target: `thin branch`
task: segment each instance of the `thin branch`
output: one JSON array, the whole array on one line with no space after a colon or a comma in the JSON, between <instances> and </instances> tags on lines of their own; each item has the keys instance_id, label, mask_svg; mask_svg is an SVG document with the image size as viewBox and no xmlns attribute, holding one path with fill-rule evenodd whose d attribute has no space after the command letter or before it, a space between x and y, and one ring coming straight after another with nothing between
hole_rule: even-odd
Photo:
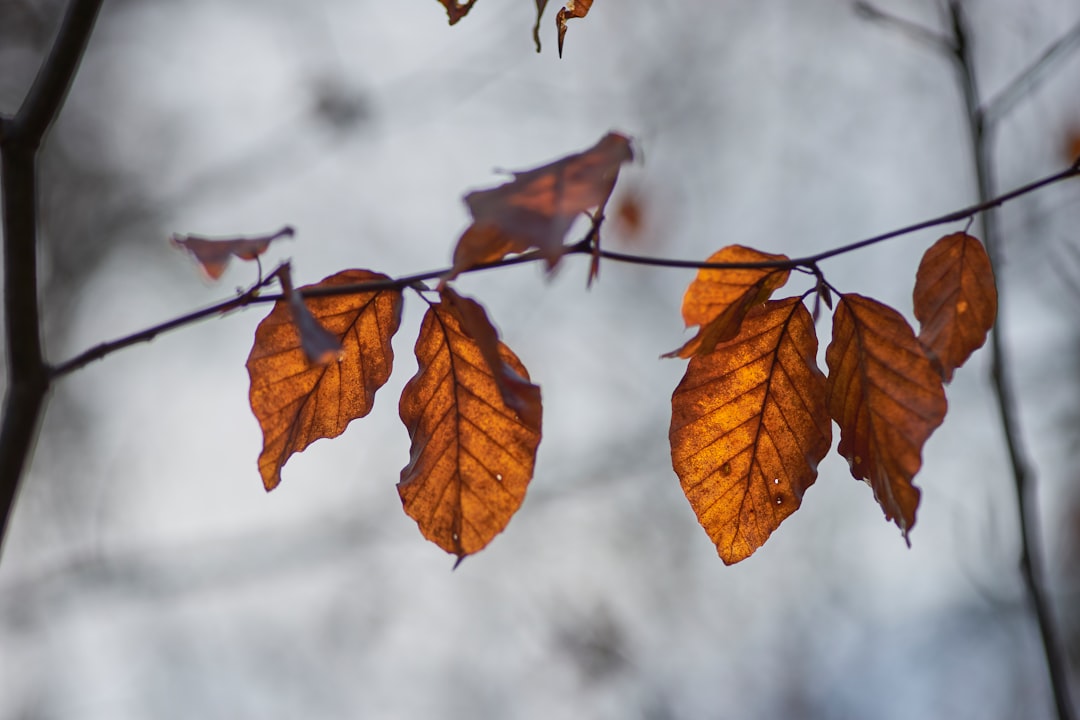
<instances>
[{"instance_id":1,"label":"thin branch","mask_svg":"<svg viewBox=\"0 0 1080 720\"><path fill-rule=\"evenodd\" d=\"M1044 565L1034 476L1022 444L1014 389L1011 383L1001 331L1003 302L999 302L999 313L991 338L992 381L1016 490L1021 540L1020 568L1040 633L1058 720L1071 720L1075 717L1069 693L1068 661L1060 643L1060 637L1045 589ZM992 157L993 136L980 102L967 23L959 0L950 0L950 10L956 50L954 60L967 118L980 200L993 197L995 185ZM980 216L983 227L983 235L994 269L1002 268L1002 253L996 215L991 208ZM1000 297L1003 273L997 272L997 279Z\"/></svg>"},{"instance_id":2,"label":"thin branch","mask_svg":"<svg viewBox=\"0 0 1080 720\"><path fill-rule=\"evenodd\" d=\"M46 133L59 112L75 74L103 0L72 0L63 19L55 41L18 113L0 123L0 173L2 180L4 267L4 306L8 363L8 378L0 437L0 547L5 536L10 515L26 465L35 442L50 383L50 376L42 353L37 276L37 152Z\"/></svg>"},{"instance_id":3,"label":"thin branch","mask_svg":"<svg viewBox=\"0 0 1080 720\"><path fill-rule=\"evenodd\" d=\"M1042 81L1053 67L1068 57L1070 52L1080 45L1080 20L1060 38L1051 45L1029 66L1021 72L1009 83L983 106L984 122L989 125L995 124L1010 112L1018 102L1031 93Z\"/></svg>"},{"instance_id":4,"label":"thin branch","mask_svg":"<svg viewBox=\"0 0 1080 720\"><path fill-rule=\"evenodd\" d=\"M59 113L82 58L101 7L104 0L72 0L62 21L49 55L43 63L13 122L12 133L20 138L27 146L36 147Z\"/></svg>"},{"instance_id":5,"label":"thin branch","mask_svg":"<svg viewBox=\"0 0 1080 720\"><path fill-rule=\"evenodd\" d=\"M932 30L914 22L889 13L864 0L856 0L853 6L855 13L866 20L876 22L899 31L913 40L926 45L936 51L949 53L953 51L951 39L936 31Z\"/></svg>"},{"instance_id":6,"label":"thin branch","mask_svg":"<svg viewBox=\"0 0 1080 720\"><path fill-rule=\"evenodd\" d=\"M1080 176L1080 159L1074 165L1066 169L979 204L814 255L783 261L732 263L716 263L634 255L596 248L593 241L597 232L595 224L581 241L564 247L563 255L590 254L597 253L601 258L622 263L682 269L702 269L803 268L817 275L817 264L823 260L921 230L970 218L982 212L1066 179ZM189 325L208 317L222 314L251 305L276 302L285 298L280 294L257 295L255 287L244 294L186 314L138 332L98 345L52 368L51 377L57 379L122 349L151 340L163 333ZM404 288L446 277L452 268L436 270L395 278L343 285L310 288L301 292L305 297L337 296ZM477 266L462 271L468 273L544 260L546 256L537 251L530 252Z\"/></svg>"}]
</instances>

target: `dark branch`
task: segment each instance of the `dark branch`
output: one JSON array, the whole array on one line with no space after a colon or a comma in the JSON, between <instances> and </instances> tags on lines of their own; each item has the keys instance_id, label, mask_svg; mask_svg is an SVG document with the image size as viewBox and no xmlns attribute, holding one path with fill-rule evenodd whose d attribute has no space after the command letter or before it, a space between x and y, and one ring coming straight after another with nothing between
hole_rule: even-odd
<instances>
[{"instance_id":1,"label":"dark branch","mask_svg":"<svg viewBox=\"0 0 1080 720\"><path fill-rule=\"evenodd\" d=\"M991 338L992 380L1017 495L1021 548L1020 569L1040 632L1058 720L1072 720L1074 716L1069 690L1068 664L1045 589L1044 568L1034 476L1022 444L1014 389L1011 382L1001 331L1003 302L999 301L999 313ZM949 0L955 49L954 60L965 109L980 201L993 197L995 190L992 156L993 128L987 122L980 101L967 23L959 0ZM983 227L983 234L997 277L999 296L1002 296L1002 253L996 215L992 207L980 216ZM1080 159L1072 167L1080 165Z\"/></svg>"},{"instance_id":2,"label":"dark branch","mask_svg":"<svg viewBox=\"0 0 1080 720\"><path fill-rule=\"evenodd\" d=\"M820 261L894 238L932 227L968 219L982 212L1066 179L1080 176L1080 159L1073 166L981 203L909 226L810 256L777 262L715 263L633 255L595 248L593 242L598 229L591 228L583 241L564 247L564 255L597 253L599 257L616 262L669 268L694 269L802 268L819 275L817 266ZM62 377L122 349L151 340L162 333L177 329L209 317L251 305L276 302L284 298L280 294L258 295L254 288L245 294L181 316L146 329L94 347L54 367L51 378ZM450 273L451 267L391 279L303 290L304 297L336 296L405 288L428 281L442 279ZM468 273L539 261L547 258L536 250L464 270Z\"/></svg>"},{"instance_id":3,"label":"dark branch","mask_svg":"<svg viewBox=\"0 0 1080 720\"><path fill-rule=\"evenodd\" d=\"M26 146L36 148L46 132L58 115L82 58L101 7L104 0L72 0L62 22L48 57L43 63L12 124L12 134L18 137Z\"/></svg>"},{"instance_id":4,"label":"dark branch","mask_svg":"<svg viewBox=\"0 0 1080 720\"><path fill-rule=\"evenodd\" d=\"M952 45L950 39L939 33L909 20L899 17L887 12L864 0L856 0L853 6L855 13L866 20L879 23L897 30L912 39L928 46L937 51L952 52Z\"/></svg>"},{"instance_id":5,"label":"dark branch","mask_svg":"<svg viewBox=\"0 0 1080 720\"><path fill-rule=\"evenodd\" d=\"M0 545L5 537L11 511L36 438L50 382L49 370L42 354L37 277L37 153L43 138L59 112L78 67L103 0L72 0L50 52L17 114L0 122L0 176L2 180L2 194L4 249L4 307L8 361L8 378L0 437Z\"/></svg>"}]
</instances>

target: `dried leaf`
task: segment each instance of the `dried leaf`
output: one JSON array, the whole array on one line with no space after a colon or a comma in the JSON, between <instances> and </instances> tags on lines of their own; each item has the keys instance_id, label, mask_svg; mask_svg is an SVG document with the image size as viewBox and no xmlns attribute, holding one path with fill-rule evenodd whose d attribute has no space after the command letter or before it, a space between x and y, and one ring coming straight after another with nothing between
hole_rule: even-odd
<instances>
[{"instance_id":1,"label":"dried leaf","mask_svg":"<svg viewBox=\"0 0 1080 720\"><path fill-rule=\"evenodd\" d=\"M564 8L560 9L556 17L558 29L558 46L559 56L562 57L564 40L566 32L566 24L569 19L585 17L591 8L594 0L569 0Z\"/></svg>"},{"instance_id":2,"label":"dried leaf","mask_svg":"<svg viewBox=\"0 0 1080 720\"><path fill-rule=\"evenodd\" d=\"M316 320L304 303L302 295L294 290L291 278L291 271L289 263L285 263L277 271L277 275L283 289L283 294L290 311L294 323L299 333L301 347L310 364L324 365L340 359L342 351L342 343Z\"/></svg>"},{"instance_id":3,"label":"dried leaf","mask_svg":"<svg viewBox=\"0 0 1080 720\"><path fill-rule=\"evenodd\" d=\"M537 53L541 52L540 25L542 17L548 3L548 0L536 0L536 20L533 31L533 37Z\"/></svg>"},{"instance_id":4,"label":"dried leaf","mask_svg":"<svg viewBox=\"0 0 1080 720\"><path fill-rule=\"evenodd\" d=\"M443 5L447 12L450 25L454 25L470 11L477 0L469 0L466 2L459 2L456 0L438 0Z\"/></svg>"},{"instance_id":5,"label":"dried leaf","mask_svg":"<svg viewBox=\"0 0 1080 720\"><path fill-rule=\"evenodd\" d=\"M921 325L919 339L931 354L946 382L951 381L955 369L963 364L975 350L982 346L995 322L997 310L997 293L991 261L981 241L965 233L956 233L941 238L925 253L919 266L914 293L914 313Z\"/></svg>"},{"instance_id":6,"label":"dried leaf","mask_svg":"<svg viewBox=\"0 0 1080 720\"><path fill-rule=\"evenodd\" d=\"M265 439L258 467L268 491L279 485L282 467L293 454L301 451L317 439L337 437L352 420L367 415L373 407L375 393L389 378L393 361L391 339L399 326L402 303L400 290L382 290L348 295L306 298L303 303L339 342L343 349L340 361L321 366L313 365L307 360L289 303L280 300L256 329L254 345L246 365L251 379L250 402ZM312 288L389 279L383 275L364 270L346 270L325 279Z\"/></svg>"},{"instance_id":7,"label":"dried leaf","mask_svg":"<svg viewBox=\"0 0 1080 720\"><path fill-rule=\"evenodd\" d=\"M507 524L520 505L533 473L540 432L541 405L538 388L520 394L530 405L520 412L507 406L483 348L494 339L499 362L528 384L528 372L509 348L483 330L479 340L469 334L476 317L464 323L459 308L465 299L460 298L431 306L425 315L415 349L419 368L402 393L399 412L412 440L410 462L402 471L398 488L406 513L415 520L424 536L460 559L485 547Z\"/></svg>"},{"instance_id":8,"label":"dried leaf","mask_svg":"<svg viewBox=\"0 0 1080 720\"><path fill-rule=\"evenodd\" d=\"M765 302L773 292L787 282L791 270L768 268L729 269L727 270L701 269L688 288L683 300L682 313L686 326L701 325L697 335L680 348L663 356L687 358L711 353L717 344L734 338L739 332L740 324L750 309ZM707 261L711 263L738 263L783 262L790 260L787 256L769 254L739 245L730 245L712 255Z\"/></svg>"},{"instance_id":9,"label":"dried leaf","mask_svg":"<svg viewBox=\"0 0 1080 720\"><path fill-rule=\"evenodd\" d=\"M171 241L174 245L191 253L207 276L215 280L222 276L232 256L245 260L254 260L265 252L273 241L285 237L293 237L295 233L293 227L287 226L276 232L268 235L250 238L212 239L194 235L173 235Z\"/></svg>"},{"instance_id":10,"label":"dried leaf","mask_svg":"<svg viewBox=\"0 0 1080 720\"><path fill-rule=\"evenodd\" d=\"M860 295L841 295L834 317L833 337L825 355L829 371L827 386L829 411L842 430L838 452L849 461L852 475L869 483L888 520L894 521L910 545L908 534L915 523L920 492L911 482L921 466L922 446L944 418L947 406L941 379L925 350L904 318L892 308Z\"/></svg>"},{"instance_id":11,"label":"dried leaf","mask_svg":"<svg viewBox=\"0 0 1080 720\"><path fill-rule=\"evenodd\" d=\"M536 247L544 254L549 269L553 269L561 257L566 234L579 214L594 208L602 208L613 190L621 164L633 158L629 139L616 133L609 133L592 148L532 170L514 173L514 180L496 188L470 193L464 198L475 222L464 233L455 250L453 268L446 281L476 265L496 261L511 253L519 253Z\"/></svg>"},{"instance_id":12,"label":"dried leaf","mask_svg":"<svg viewBox=\"0 0 1080 720\"><path fill-rule=\"evenodd\" d=\"M672 396L671 446L673 466L690 503L725 564L733 564L751 555L789 515L799 508L804 491L816 480L818 464L831 445L831 424L825 401L825 378L816 364L817 340L812 319L799 298L790 298L755 307L748 313L737 337L691 359L684 377Z\"/></svg>"}]
</instances>

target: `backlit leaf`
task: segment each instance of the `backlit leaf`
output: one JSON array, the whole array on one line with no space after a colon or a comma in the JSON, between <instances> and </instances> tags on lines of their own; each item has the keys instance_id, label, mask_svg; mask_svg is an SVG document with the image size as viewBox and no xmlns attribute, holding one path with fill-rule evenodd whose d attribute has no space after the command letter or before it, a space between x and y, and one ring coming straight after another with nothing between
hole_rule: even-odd
<instances>
[{"instance_id":1,"label":"backlit leaf","mask_svg":"<svg viewBox=\"0 0 1080 720\"><path fill-rule=\"evenodd\" d=\"M817 338L810 314L798 298L788 298L751 309L737 337L691 359L684 377L673 394L670 436L673 466L690 503L726 565L746 558L762 545L783 520L799 508L804 491L816 480L818 464L831 445L831 423L825 403L825 378L816 364Z\"/></svg>"},{"instance_id":2,"label":"backlit leaf","mask_svg":"<svg viewBox=\"0 0 1080 720\"><path fill-rule=\"evenodd\" d=\"M250 238L212 239L194 235L172 235L171 242L176 246L189 252L195 259L208 277L215 280L222 276L232 256L245 260L254 260L265 252L273 241L285 237L294 237L293 227L287 226L276 232L268 235Z\"/></svg>"},{"instance_id":3,"label":"backlit leaf","mask_svg":"<svg viewBox=\"0 0 1080 720\"><path fill-rule=\"evenodd\" d=\"M609 133L592 148L532 170L514 173L514 180L496 188L469 193L464 197L474 221L459 241L454 253L453 268L447 280L476 265L499 260L509 253L520 253L535 247L544 254L549 270L557 264L562 254L565 236L580 213L603 206L613 190L621 164L633 158L629 139L616 133Z\"/></svg>"},{"instance_id":4,"label":"backlit leaf","mask_svg":"<svg viewBox=\"0 0 1080 720\"><path fill-rule=\"evenodd\" d=\"M416 521L424 537L460 559L485 547L507 524L520 505L533 474L536 453L541 437L541 412L539 388L521 388L515 396L527 404L520 412L506 405L496 373L492 373L490 344L494 339L498 363L527 385L530 375L515 355L485 328L478 339L469 333L476 332L477 318L464 322L458 307L472 302L451 294L453 300L432 305L424 317L415 350L419 368L402 393L399 412L412 440L410 462L402 471L398 488L406 513Z\"/></svg>"},{"instance_id":5,"label":"backlit leaf","mask_svg":"<svg viewBox=\"0 0 1080 720\"><path fill-rule=\"evenodd\" d=\"M591 8L594 0L570 0L566 4L564 8L560 9L556 17L558 29L558 46L559 56L562 56L564 40L566 32L566 24L569 19L585 17Z\"/></svg>"},{"instance_id":6,"label":"backlit leaf","mask_svg":"<svg viewBox=\"0 0 1080 720\"><path fill-rule=\"evenodd\" d=\"M910 544L908 535L915 522L920 492L911 482L921 466L922 446L944 418L947 406L941 379L926 351L904 318L893 309L874 300L855 294L841 295L834 315L832 340L826 352L829 373L827 385L829 411L842 430L838 452L848 460L853 476L869 483L888 520L894 521Z\"/></svg>"},{"instance_id":7,"label":"backlit leaf","mask_svg":"<svg viewBox=\"0 0 1080 720\"><path fill-rule=\"evenodd\" d=\"M981 242L967 233L956 233L941 238L925 253L919 266L914 293L914 313L921 325L919 339L935 359L946 383L951 380L955 369L963 364L974 351L983 345L996 319L997 295L991 260Z\"/></svg>"},{"instance_id":8,"label":"backlit leaf","mask_svg":"<svg viewBox=\"0 0 1080 720\"><path fill-rule=\"evenodd\" d=\"M270 491L279 484L282 467L293 454L301 451L317 439L339 436L352 420L367 415L373 407L375 393L389 379L393 361L392 338L399 326L402 302L400 290L382 290L348 295L306 298L302 301L310 312L341 345L341 360L323 365L313 364L307 359L289 302L279 301L268 316L259 324L247 366L251 381L250 404L263 432L264 446L258 461L265 488ZM383 275L364 270L345 270L311 287L333 286L388 279Z\"/></svg>"},{"instance_id":9,"label":"backlit leaf","mask_svg":"<svg viewBox=\"0 0 1080 720\"><path fill-rule=\"evenodd\" d=\"M790 274L790 269L760 268L722 270L701 269L685 293L682 308L683 317L687 326L701 325L697 335L680 348L663 356L687 358L710 353L717 344L734 338L739 332L741 322L750 309L765 302L774 291L786 283ZM768 254L741 245L730 245L707 258L709 263L738 263L783 262L789 260L788 256Z\"/></svg>"},{"instance_id":10,"label":"backlit leaf","mask_svg":"<svg viewBox=\"0 0 1080 720\"><path fill-rule=\"evenodd\" d=\"M470 11L477 0L469 0L466 2L459 2L456 0L439 0L446 10L450 25L454 25Z\"/></svg>"}]
</instances>

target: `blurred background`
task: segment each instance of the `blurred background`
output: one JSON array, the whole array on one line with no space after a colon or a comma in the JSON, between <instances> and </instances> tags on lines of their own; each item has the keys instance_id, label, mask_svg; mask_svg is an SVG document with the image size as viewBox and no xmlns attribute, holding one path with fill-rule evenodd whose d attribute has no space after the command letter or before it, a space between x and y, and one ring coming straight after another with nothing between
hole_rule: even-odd
<instances>
[{"instance_id":1,"label":"blurred background","mask_svg":"<svg viewBox=\"0 0 1080 720\"><path fill-rule=\"evenodd\" d=\"M666 444L671 395L685 363L657 357L684 342L679 303L693 272L608 264L587 293L587 260L571 257L552 280L533 265L461 277L458 289L480 299L545 393L545 432L529 496L505 533L459 568L403 514L394 484L409 455L396 398L416 367L411 351L423 308L407 300L394 374L371 415L289 461L276 491L264 493L256 465L262 437L247 405L246 357L265 306L208 321L118 353L63 380L55 390L0 563L0 717L24 720L122 718L642 718L1050 718L1053 712L1040 643L1020 584L1015 495L988 382L988 355L979 351L948 388L950 414L924 450L923 499L910 550L842 459L830 455L800 508L750 560L725 568L682 494ZM700 260L731 242L802 256L972 204L976 192L961 99L949 59L900 31L860 17L842 0L626 0L598 3L587 18L570 23L563 60L557 59L553 6L541 26L543 53L534 52L534 3L485 0L452 29L436 0L191 0L110 0L43 160L43 284L47 353L53 361L227 297L256 279L253 266L238 262L214 285L166 241L172 232L235 236L296 226L297 239L274 244L265 264L291 257L298 285L353 267L403 274L444 267L468 217L460 196L504 181L498 170L529 168L590 146L610 129L634 136L641 160L623 171L613 201L639 218L604 228L606 245L641 253ZM1024 441L1036 465L1051 592L1073 661L1074 697L1079 698L1080 618L1080 186L1074 180L1019 199L1002 210L1005 341L1019 391ZM1080 129L1080 51L1067 53L1001 120L994 161L1004 190L1065 167ZM969 0L980 84L990 98L1080 19L1075 0ZM871 294L911 316L911 289L922 250L958 223L826 262L826 277L841 290ZM0 0L0 111L16 110L64 9L59 0ZM879 7L939 31L947 28L936 0L881 0ZM822 361L830 326L820 321Z\"/></svg>"}]
</instances>

